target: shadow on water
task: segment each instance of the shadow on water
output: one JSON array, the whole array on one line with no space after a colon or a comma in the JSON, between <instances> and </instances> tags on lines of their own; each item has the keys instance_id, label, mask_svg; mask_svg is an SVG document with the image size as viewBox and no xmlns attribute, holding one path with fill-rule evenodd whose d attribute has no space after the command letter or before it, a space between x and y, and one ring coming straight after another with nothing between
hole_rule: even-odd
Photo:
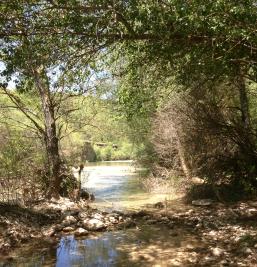
<instances>
[{"instance_id":1,"label":"shadow on water","mask_svg":"<svg viewBox=\"0 0 257 267\"><path fill-rule=\"evenodd\" d=\"M32 248L26 248L17 255L18 259L14 263L5 266L33 267L36 266L52 266L61 267L86 266L84 267L99 266L107 267L116 266L176 266L174 259L180 259L181 266L190 266L187 253L182 253L181 249L186 247L190 244L195 245L200 243L197 237L182 231L177 230L174 237L174 231L163 226L155 226L143 225L140 228L123 231L108 232L89 237L86 239L76 239L72 236L67 236L62 238L57 248L51 248L47 250L45 248L41 251L37 250L33 246L33 253L31 253Z\"/></svg>"},{"instance_id":2,"label":"shadow on water","mask_svg":"<svg viewBox=\"0 0 257 267\"><path fill-rule=\"evenodd\" d=\"M159 266L171 266L166 263L173 258L170 256L177 251L183 243L193 242L194 238L188 236L184 233L174 235L174 231L165 227L159 228L156 226L143 225L139 228L123 231L102 233L94 236L90 236L85 239L76 239L72 236L66 236L61 239L57 248L44 244L35 244L31 247L23 247L20 251L16 252L16 261L5 266L18 266L23 267L46 266L68 267L73 266L150 266L158 262ZM84 179L82 183L83 186L90 189L95 195L97 200L95 206L99 208L101 204L106 205L106 202L113 203L125 209L131 207L136 208L143 204L148 203L151 199L152 195L144 191L140 186L138 178L131 163L98 163L97 166L91 164L87 166L84 171Z\"/></svg>"}]
</instances>

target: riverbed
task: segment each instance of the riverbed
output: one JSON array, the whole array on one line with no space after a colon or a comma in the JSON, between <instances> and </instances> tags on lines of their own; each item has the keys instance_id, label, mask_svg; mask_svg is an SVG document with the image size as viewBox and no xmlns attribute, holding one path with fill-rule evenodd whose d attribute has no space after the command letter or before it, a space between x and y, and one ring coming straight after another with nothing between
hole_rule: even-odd
<instances>
[{"instance_id":1,"label":"riverbed","mask_svg":"<svg viewBox=\"0 0 257 267\"><path fill-rule=\"evenodd\" d=\"M18 266L22 267L43 266L55 266L59 267L82 266L151 266L158 264L155 266L170 266L172 259L169 253L178 251L182 243L194 242L193 238L182 231L180 234L170 231L166 226L148 225L143 224L134 228L125 230L99 233L92 234L83 238L76 238L71 235L62 237L57 247L37 243L23 247L16 252L13 262L6 266ZM153 194L146 191L142 186L140 182L140 178L144 170L135 166L133 162L129 161L127 162L102 162L95 164L87 164L83 170L81 177L82 181L82 187L85 188L95 195L95 202L90 204L97 208L108 211L115 210L121 210L124 212L128 210L136 210L141 209L144 205L160 201L164 201L173 196L166 194Z\"/></svg>"}]
</instances>

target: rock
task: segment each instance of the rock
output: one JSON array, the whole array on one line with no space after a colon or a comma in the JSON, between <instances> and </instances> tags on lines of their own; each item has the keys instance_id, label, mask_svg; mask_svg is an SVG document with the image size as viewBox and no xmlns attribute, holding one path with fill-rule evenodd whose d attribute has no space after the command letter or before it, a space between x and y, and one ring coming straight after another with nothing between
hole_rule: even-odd
<instances>
[{"instance_id":1,"label":"rock","mask_svg":"<svg viewBox=\"0 0 257 267\"><path fill-rule=\"evenodd\" d=\"M71 211L70 214L72 216L78 216L79 214L79 209L75 209Z\"/></svg>"},{"instance_id":2,"label":"rock","mask_svg":"<svg viewBox=\"0 0 257 267\"><path fill-rule=\"evenodd\" d=\"M154 204L154 208L163 209L165 206L163 202L158 202Z\"/></svg>"},{"instance_id":3,"label":"rock","mask_svg":"<svg viewBox=\"0 0 257 267\"><path fill-rule=\"evenodd\" d=\"M88 217L88 213L86 212L80 212L78 216L80 219L84 219Z\"/></svg>"},{"instance_id":4,"label":"rock","mask_svg":"<svg viewBox=\"0 0 257 267\"><path fill-rule=\"evenodd\" d=\"M62 225L67 226L68 226L77 222L77 219L76 221L75 217L69 215L68 217L67 215L62 223Z\"/></svg>"},{"instance_id":5,"label":"rock","mask_svg":"<svg viewBox=\"0 0 257 267\"><path fill-rule=\"evenodd\" d=\"M87 220L87 219L83 221L83 224L86 229L92 231L96 231L101 230L105 228L106 228L106 226L101 220L95 219L91 219Z\"/></svg>"},{"instance_id":6,"label":"rock","mask_svg":"<svg viewBox=\"0 0 257 267\"><path fill-rule=\"evenodd\" d=\"M74 233L75 236L81 236L88 235L89 232L85 229L80 227L81 228L76 229Z\"/></svg>"},{"instance_id":7,"label":"rock","mask_svg":"<svg viewBox=\"0 0 257 267\"><path fill-rule=\"evenodd\" d=\"M195 229L199 229L203 227L203 224L202 223L198 223L195 227L197 228Z\"/></svg>"},{"instance_id":8,"label":"rock","mask_svg":"<svg viewBox=\"0 0 257 267\"><path fill-rule=\"evenodd\" d=\"M61 224L57 224L57 226L56 224L54 228L55 230L55 231L59 232L60 231L64 228L63 227Z\"/></svg>"},{"instance_id":9,"label":"rock","mask_svg":"<svg viewBox=\"0 0 257 267\"><path fill-rule=\"evenodd\" d=\"M253 253L252 249L251 249L248 247L244 247L239 251L242 253L248 255Z\"/></svg>"},{"instance_id":10,"label":"rock","mask_svg":"<svg viewBox=\"0 0 257 267\"><path fill-rule=\"evenodd\" d=\"M165 216L166 217L162 217L161 222L164 223L169 223L170 222L169 218Z\"/></svg>"},{"instance_id":11,"label":"rock","mask_svg":"<svg viewBox=\"0 0 257 267\"><path fill-rule=\"evenodd\" d=\"M114 224L118 223L118 221L115 217L111 216L110 218L109 216L109 221Z\"/></svg>"},{"instance_id":12,"label":"rock","mask_svg":"<svg viewBox=\"0 0 257 267\"><path fill-rule=\"evenodd\" d=\"M211 199L199 199L201 200L196 200L192 201L192 205L199 206L209 206L213 204L213 200Z\"/></svg>"},{"instance_id":13,"label":"rock","mask_svg":"<svg viewBox=\"0 0 257 267\"><path fill-rule=\"evenodd\" d=\"M53 227L51 227L51 228L43 230L43 235L46 236L51 236L49 237L54 236L55 232L55 228Z\"/></svg>"},{"instance_id":14,"label":"rock","mask_svg":"<svg viewBox=\"0 0 257 267\"><path fill-rule=\"evenodd\" d=\"M118 219L120 215L116 213L113 212L109 214L105 217L109 218L112 217L116 219Z\"/></svg>"},{"instance_id":15,"label":"rock","mask_svg":"<svg viewBox=\"0 0 257 267\"><path fill-rule=\"evenodd\" d=\"M224 254L224 252L221 248L215 247L217 248L212 248L212 252L213 256L219 257L220 256Z\"/></svg>"},{"instance_id":16,"label":"rock","mask_svg":"<svg viewBox=\"0 0 257 267\"><path fill-rule=\"evenodd\" d=\"M125 214L121 211L117 210L113 210L112 214L114 214L118 216L120 216L121 214L121 216Z\"/></svg>"},{"instance_id":17,"label":"rock","mask_svg":"<svg viewBox=\"0 0 257 267\"><path fill-rule=\"evenodd\" d=\"M132 227L135 227L136 225L136 223L132 220L129 218L127 219L123 222L118 225L118 229L124 229Z\"/></svg>"},{"instance_id":18,"label":"rock","mask_svg":"<svg viewBox=\"0 0 257 267\"><path fill-rule=\"evenodd\" d=\"M139 218L140 216L140 218L145 216L148 215L148 212L144 210L141 210L137 212L131 212L129 215L133 218Z\"/></svg>"},{"instance_id":19,"label":"rock","mask_svg":"<svg viewBox=\"0 0 257 267\"><path fill-rule=\"evenodd\" d=\"M96 219L101 220L105 217L101 214L97 213L92 216L95 220Z\"/></svg>"},{"instance_id":20,"label":"rock","mask_svg":"<svg viewBox=\"0 0 257 267\"><path fill-rule=\"evenodd\" d=\"M202 179L198 177L192 177L191 182L192 180L193 185L194 184L200 185L205 183L206 182Z\"/></svg>"},{"instance_id":21,"label":"rock","mask_svg":"<svg viewBox=\"0 0 257 267\"><path fill-rule=\"evenodd\" d=\"M74 231L74 228L70 226L66 226L68 227L64 227L62 231L65 232L70 232Z\"/></svg>"}]
</instances>

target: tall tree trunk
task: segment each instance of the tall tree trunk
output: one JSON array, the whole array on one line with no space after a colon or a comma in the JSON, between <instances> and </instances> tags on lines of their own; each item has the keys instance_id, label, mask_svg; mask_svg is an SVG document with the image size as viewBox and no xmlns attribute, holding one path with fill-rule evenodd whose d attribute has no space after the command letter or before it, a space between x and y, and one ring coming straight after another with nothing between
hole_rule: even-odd
<instances>
[{"instance_id":1,"label":"tall tree trunk","mask_svg":"<svg viewBox=\"0 0 257 267\"><path fill-rule=\"evenodd\" d=\"M177 130L174 131L176 131L177 143L177 149L180 162L181 166L182 169L185 176L188 180L191 178L191 172L186 159L184 149L182 144L181 143L179 135Z\"/></svg>"},{"instance_id":2,"label":"tall tree trunk","mask_svg":"<svg viewBox=\"0 0 257 267\"><path fill-rule=\"evenodd\" d=\"M240 102L241 116L244 129L245 130L249 133L251 130L251 125L249 109L249 104L246 87L245 85L245 81L241 73L239 73L236 79L236 84L239 91Z\"/></svg>"},{"instance_id":3,"label":"tall tree trunk","mask_svg":"<svg viewBox=\"0 0 257 267\"><path fill-rule=\"evenodd\" d=\"M246 149L249 151L247 152L253 151L253 149L254 143L252 134L251 121L249 109L249 103L245 81L241 68L238 66L235 80L235 84L238 90L240 103L241 118L242 124L242 130L243 144L241 144L245 147L242 149Z\"/></svg>"},{"instance_id":4,"label":"tall tree trunk","mask_svg":"<svg viewBox=\"0 0 257 267\"><path fill-rule=\"evenodd\" d=\"M54 109L54 105L51 98L50 92L49 85L46 74L44 68L39 68L34 72L35 76L35 83L40 95L42 107L44 115L45 131L45 143L47 155L50 166L51 179L49 191L49 197L54 197L59 198L60 186L62 181L61 170L61 161L59 151L59 146L56 127L55 113Z\"/></svg>"},{"instance_id":5,"label":"tall tree trunk","mask_svg":"<svg viewBox=\"0 0 257 267\"><path fill-rule=\"evenodd\" d=\"M257 164L256 143L256 139L253 134L253 130L251 124L251 120L249 108L249 102L248 97L247 90L244 77L240 66L238 66L237 69L237 75L235 81L235 83L238 89L240 102L241 117L242 123L242 140L240 143L241 147L241 151L242 151L248 166L253 170L248 169L250 175L250 179L251 179L253 184L256 184Z\"/></svg>"}]
</instances>

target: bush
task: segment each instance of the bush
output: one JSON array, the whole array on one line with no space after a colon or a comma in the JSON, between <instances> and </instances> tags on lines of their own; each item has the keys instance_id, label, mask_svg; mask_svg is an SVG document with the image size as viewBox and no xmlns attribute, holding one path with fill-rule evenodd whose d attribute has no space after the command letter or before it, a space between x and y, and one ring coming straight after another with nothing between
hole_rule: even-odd
<instances>
[{"instance_id":1,"label":"bush","mask_svg":"<svg viewBox=\"0 0 257 267\"><path fill-rule=\"evenodd\" d=\"M16 130L3 127L1 130L0 140L1 138L0 151L0 173L1 187L2 191L0 195L2 196L2 201L15 201L19 199L23 202L34 200L42 195L42 192L47 188L48 180L45 165L46 164L42 147L39 140L30 137L31 133L18 131ZM7 191L9 195L7 197Z\"/></svg>"},{"instance_id":2,"label":"bush","mask_svg":"<svg viewBox=\"0 0 257 267\"><path fill-rule=\"evenodd\" d=\"M218 84L217 87L207 88L197 88L197 92L193 91L175 93L167 104L158 111L152 123L153 127L152 143L156 157L153 166L153 172L156 176L164 174L164 169L177 171L177 176L184 175L186 184L187 182L189 187L191 183L191 177L197 177L204 178L209 185L205 187L192 188L189 195L210 196L221 194L221 198L228 199L230 194L231 198L236 200L237 196L250 195L254 195L257 189L256 170L257 165L255 144L256 144L254 132L250 133L251 142L242 125L241 113L235 108L229 108L238 106L238 92L232 87L222 84ZM199 191L196 195L195 191Z\"/></svg>"}]
</instances>

